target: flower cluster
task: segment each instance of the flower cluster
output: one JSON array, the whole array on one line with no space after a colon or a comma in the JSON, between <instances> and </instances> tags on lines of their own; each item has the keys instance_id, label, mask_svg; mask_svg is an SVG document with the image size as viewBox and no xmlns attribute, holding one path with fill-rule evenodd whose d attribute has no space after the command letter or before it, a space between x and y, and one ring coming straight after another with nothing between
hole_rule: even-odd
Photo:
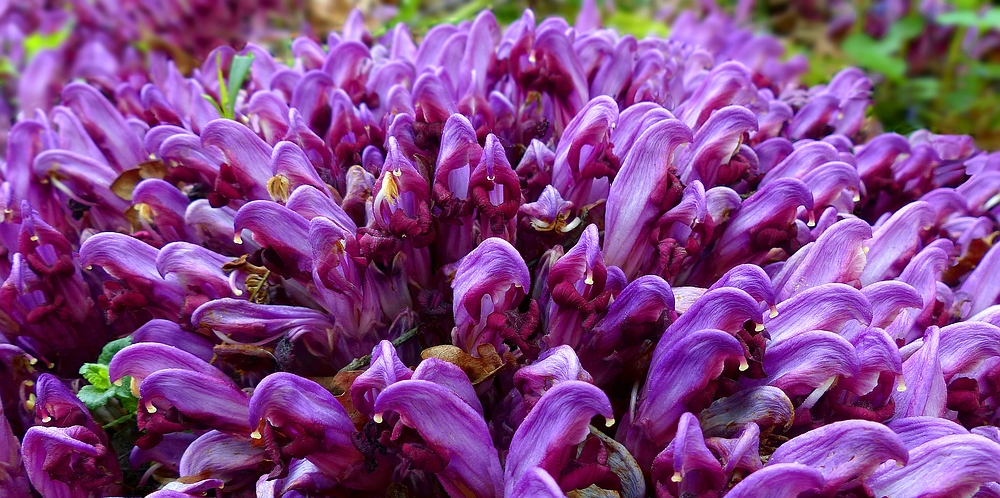
<instances>
[{"instance_id":1,"label":"flower cluster","mask_svg":"<svg viewBox=\"0 0 1000 498\"><path fill-rule=\"evenodd\" d=\"M639 39L602 28L593 2L587 2L574 26L557 17L537 22L530 10L504 29L488 10L459 25L436 25L417 43L403 24L373 38L358 14L323 43L302 36L291 43L292 60L276 58L259 46L216 48L188 77L168 58L157 58L143 78L125 79L110 93L85 81L67 84L54 107L27 114L10 129L0 200L0 489L12 496L116 496L151 491L150 496L588 496L992 496L1000 494L1000 279L1000 249L994 246L1000 212L1000 155L978 150L967 136L872 134L865 120L872 84L860 70L846 68L821 87L801 87L802 59L783 60L782 45L719 16L680 15L669 39Z\"/></svg>"}]
</instances>

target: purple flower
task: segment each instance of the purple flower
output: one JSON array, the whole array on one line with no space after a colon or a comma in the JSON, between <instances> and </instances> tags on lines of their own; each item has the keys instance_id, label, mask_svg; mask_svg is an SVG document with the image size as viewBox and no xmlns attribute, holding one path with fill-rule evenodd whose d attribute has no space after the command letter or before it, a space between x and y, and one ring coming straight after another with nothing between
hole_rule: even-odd
<instances>
[{"instance_id":1,"label":"purple flower","mask_svg":"<svg viewBox=\"0 0 1000 498\"><path fill-rule=\"evenodd\" d=\"M505 314L515 311L530 287L530 279L527 268L520 256L509 243L499 238L491 238L486 240L459 262L452 285L454 292L453 310L456 325L452 333L452 343L471 353L475 353L480 344L491 344L500 352L507 320Z\"/></svg>"},{"instance_id":2,"label":"purple flower","mask_svg":"<svg viewBox=\"0 0 1000 498\"><path fill-rule=\"evenodd\" d=\"M412 379L392 384L379 395L374 408L376 422L381 422L385 413L390 410L399 414L398 427L405 426L415 429L423 442L405 443L402 448L402 454L416 467L436 474L445 490L450 493L461 493L465 490L477 497L493 497L502 495L503 477L496 450L492 445L485 422L476 411L450 390L433 382ZM392 433L399 434L398 428Z\"/></svg>"}]
</instances>

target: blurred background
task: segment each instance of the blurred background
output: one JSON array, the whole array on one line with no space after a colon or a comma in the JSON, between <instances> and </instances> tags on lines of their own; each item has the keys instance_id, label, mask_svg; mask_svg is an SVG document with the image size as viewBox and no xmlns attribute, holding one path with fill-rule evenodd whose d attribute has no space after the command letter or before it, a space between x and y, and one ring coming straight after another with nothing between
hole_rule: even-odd
<instances>
[{"instance_id":1,"label":"blurred background","mask_svg":"<svg viewBox=\"0 0 1000 498\"><path fill-rule=\"evenodd\" d=\"M876 126L904 134L923 127L937 133L972 134L980 148L1000 150L1000 8L979 0L597 0L604 26L641 38L648 35L669 37L683 11L701 20L720 9L757 33L774 35L785 49L785 58L804 57L810 67L801 82L808 86L824 83L845 66L857 66L868 72L875 82L874 104L870 112ZM71 42L82 28L105 25L103 36L126 28L107 27L119 17L131 17L123 26L139 30L104 46L131 44L145 54L151 49L168 52L182 70L196 65L221 39L239 48L249 39L277 53L288 49L291 35L306 34L324 42L328 31L339 29L355 6L363 12L370 31L377 36L397 22L407 23L417 39L435 24L469 21L482 9L492 9L502 24L518 18L527 7L534 10L539 20L552 15L575 19L582 0L285 0L0 0L0 96L7 95L8 113L16 107L14 83L36 72L54 70L32 62L33 55ZM101 54L84 54L80 61L97 60ZM181 33L171 39L160 34ZM0 117L5 114L1 97Z\"/></svg>"}]
</instances>

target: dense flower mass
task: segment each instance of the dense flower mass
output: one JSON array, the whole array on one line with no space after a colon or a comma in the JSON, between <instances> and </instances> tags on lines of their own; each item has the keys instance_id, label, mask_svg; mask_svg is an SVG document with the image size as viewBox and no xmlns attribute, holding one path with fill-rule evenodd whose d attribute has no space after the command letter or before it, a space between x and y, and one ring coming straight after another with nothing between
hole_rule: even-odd
<instances>
[{"instance_id":1,"label":"dense flower mass","mask_svg":"<svg viewBox=\"0 0 1000 498\"><path fill-rule=\"evenodd\" d=\"M168 56L153 57L107 87L88 79L62 85L54 102L23 107L7 141L0 201L0 497L154 496L159 497L435 496L494 497L602 496L641 497L986 497L1000 494L1000 249L994 246L1000 213L1000 155L979 150L964 136L880 133L865 119L873 84L859 69L847 68L818 88L799 85L803 59L785 60L780 42L742 27L721 13L679 15L669 39L632 37L604 28L591 1L572 26L559 17L537 21L531 11L504 28L488 10L463 24L434 26L418 43L403 24L374 37L357 14L325 40L294 38L288 59L255 45L216 48L188 75ZM128 55L108 54L109 62L128 67Z\"/></svg>"}]
</instances>

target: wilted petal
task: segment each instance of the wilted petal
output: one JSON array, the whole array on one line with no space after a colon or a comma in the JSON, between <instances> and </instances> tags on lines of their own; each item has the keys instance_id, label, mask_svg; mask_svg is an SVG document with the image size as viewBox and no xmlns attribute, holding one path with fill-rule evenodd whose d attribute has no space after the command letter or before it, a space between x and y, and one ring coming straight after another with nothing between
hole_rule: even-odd
<instances>
[{"instance_id":1,"label":"wilted petal","mask_svg":"<svg viewBox=\"0 0 1000 498\"><path fill-rule=\"evenodd\" d=\"M889 496L901 498L913 498L930 496L971 497L984 483L1000 481L1000 468L995 464L1000 458L1000 445L982 436L970 434L944 436L911 449L908 463L902 467L888 464L880 468L868 481L868 485L877 496Z\"/></svg>"},{"instance_id":2,"label":"wilted petal","mask_svg":"<svg viewBox=\"0 0 1000 498\"><path fill-rule=\"evenodd\" d=\"M590 418L602 414L608 421L609 427L614 422L612 409L607 397L599 388L585 382L568 380L558 384L545 392L535 407L528 415L515 433L511 442L504 477L506 492L511 493L522 477L536 467L544 469L551 475L560 476L568 463L575 455L576 446L588 437Z\"/></svg>"},{"instance_id":3,"label":"wilted petal","mask_svg":"<svg viewBox=\"0 0 1000 498\"><path fill-rule=\"evenodd\" d=\"M714 436L731 437L747 425L765 426L787 426L792 422L794 415L794 408L787 395L781 389L771 386L759 386L740 390L734 395L718 399L698 416L705 433Z\"/></svg>"},{"instance_id":4,"label":"wilted petal","mask_svg":"<svg viewBox=\"0 0 1000 498\"><path fill-rule=\"evenodd\" d=\"M784 463L794 463L808 465L821 471L826 481L823 489L832 492L847 484L858 480L863 482L884 461L893 460L900 464L906 464L908 457L908 451L898 436L883 424L861 420L849 420L830 424L807 432L792 439L781 445L771 456L767 466Z\"/></svg>"},{"instance_id":5,"label":"wilted petal","mask_svg":"<svg viewBox=\"0 0 1000 498\"><path fill-rule=\"evenodd\" d=\"M760 469L763 465L760 459L759 451L760 441L760 428L752 422L747 424L737 437L731 439L715 438L706 439L706 446L721 458L723 465L723 470L727 476L731 476L736 469L743 469L749 472L754 472Z\"/></svg>"},{"instance_id":6,"label":"wilted petal","mask_svg":"<svg viewBox=\"0 0 1000 498\"><path fill-rule=\"evenodd\" d=\"M821 488L824 484L823 474L809 466L795 463L769 465L751 474L734 487L726 494L727 498L782 498L797 496L801 493Z\"/></svg>"},{"instance_id":7,"label":"wilted petal","mask_svg":"<svg viewBox=\"0 0 1000 498\"><path fill-rule=\"evenodd\" d=\"M394 383L381 393L375 404L376 421L381 420L383 412L394 411L400 415L400 422L415 429L420 435L429 449L445 462L445 468L436 474L446 491L455 495L467 494L479 498L498 497L502 495L503 476L496 450L493 446L485 421L476 411L445 387L427 381L410 380Z\"/></svg>"}]
</instances>

